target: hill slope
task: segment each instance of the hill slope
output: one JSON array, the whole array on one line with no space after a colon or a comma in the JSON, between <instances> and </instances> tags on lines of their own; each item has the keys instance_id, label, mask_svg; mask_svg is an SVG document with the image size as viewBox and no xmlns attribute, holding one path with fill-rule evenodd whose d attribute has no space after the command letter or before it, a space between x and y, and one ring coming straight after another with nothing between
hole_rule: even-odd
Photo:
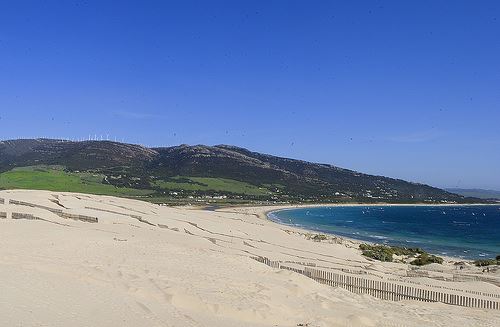
<instances>
[{"instance_id":1,"label":"hill slope","mask_svg":"<svg viewBox=\"0 0 500 327\"><path fill-rule=\"evenodd\" d=\"M448 188L447 191L464 196L469 197L474 197L482 199L491 199L500 200L500 191L493 190L477 189L473 189L453 188Z\"/></svg>"},{"instance_id":2,"label":"hill slope","mask_svg":"<svg viewBox=\"0 0 500 327\"><path fill-rule=\"evenodd\" d=\"M240 200L338 202L348 201L383 202L475 202L479 199L470 199L429 186L386 177L369 175L325 164L319 164L267 155L232 146L222 145L217 146L187 145L159 148L146 148L141 146L104 141L71 142L58 140L38 139L4 141L0 142L0 188L29 188L30 181L46 176L56 175L59 180L46 182L47 189L54 189L56 185L67 185L65 178L72 178L73 186L76 178L81 178L80 185L91 185L87 181L92 175L92 188L107 193L128 195L124 190L142 190L141 195L153 198L212 197L240 199ZM18 180L9 179L15 170L23 168L30 173L17 174ZM98 183L111 186L113 190L96 187L96 178Z\"/></svg>"}]
</instances>

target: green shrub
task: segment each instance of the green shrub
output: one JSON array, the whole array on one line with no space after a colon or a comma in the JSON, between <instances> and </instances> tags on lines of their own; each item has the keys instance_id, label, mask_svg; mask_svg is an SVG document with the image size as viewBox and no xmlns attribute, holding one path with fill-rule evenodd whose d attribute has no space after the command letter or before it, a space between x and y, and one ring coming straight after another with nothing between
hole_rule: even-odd
<instances>
[{"instance_id":1,"label":"green shrub","mask_svg":"<svg viewBox=\"0 0 500 327\"><path fill-rule=\"evenodd\" d=\"M393 250L395 254L401 256L401 255L405 255L412 256L410 255L422 254L426 252L419 248L408 248L392 247Z\"/></svg>"},{"instance_id":2,"label":"green shrub","mask_svg":"<svg viewBox=\"0 0 500 327\"><path fill-rule=\"evenodd\" d=\"M323 234L317 234L312 237L312 240L320 242L319 241L327 240L327 236Z\"/></svg>"},{"instance_id":3,"label":"green shrub","mask_svg":"<svg viewBox=\"0 0 500 327\"><path fill-rule=\"evenodd\" d=\"M367 257L381 261L388 262L393 262L393 255L402 256L412 256L419 255L419 258L410 263L416 265L423 265L436 262L437 263L442 263L443 259L439 257L429 254L419 248L409 248L390 246L382 245L378 245L360 244L359 247L363 255Z\"/></svg>"},{"instance_id":4,"label":"green shrub","mask_svg":"<svg viewBox=\"0 0 500 327\"><path fill-rule=\"evenodd\" d=\"M486 266L495 265L499 264L499 261L494 259L478 259L480 260L475 260L474 263L476 266L481 267Z\"/></svg>"},{"instance_id":5,"label":"green shrub","mask_svg":"<svg viewBox=\"0 0 500 327\"><path fill-rule=\"evenodd\" d=\"M411 262L410 263L410 264L420 266L429 264L434 263L442 264L443 263L443 259L434 255L431 255L427 253L422 253L418 258Z\"/></svg>"},{"instance_id":6,"label":"green shrub","mask_svg":"<svg viewBox=\"0 0 500 327\"><path fill-rule=\"evenodd\" d=\"M496 258L497 261L500 261L500 255L497 255Z\"/></svg>"},{"instance_id":7,"label":"green shrub","mask_svg":"<svg viewBox=\"0 0 500 327\"><path fill-rule=\"evenodd\" d=\"M369 251L364 251L363 254L364 255L371 258L381 261L388 262L392 262L393 260L393 253L389 250L383 250L375 251L367 250Z\"/></svg>"},{"instance_id":8,"label":"green shrub","mask_svg":"<svg viewBox=\"0 0 500 327\"><path fill-rule=\"evenodd\" d=\"M391 247L380 245L376 245L374 246L366 244L362 244L359 246L362 251L362 254L367 257L386 262L392 262L393 260L393 256L394 252Z\"/></svg>"}]
</instances>

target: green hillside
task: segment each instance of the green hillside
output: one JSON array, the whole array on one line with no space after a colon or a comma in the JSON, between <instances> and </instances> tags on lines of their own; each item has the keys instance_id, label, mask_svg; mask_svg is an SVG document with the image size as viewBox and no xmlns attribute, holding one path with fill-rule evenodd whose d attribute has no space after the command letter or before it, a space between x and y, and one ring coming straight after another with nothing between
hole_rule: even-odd
<instances>
[{"instance_id":1,"label":"green hillside","mask_svg":"<svg viewBox=\"0 0 500 327\"><path fill-rule=\"evenodd\" d=\"M247 183L231 179L219 178L197 177L192 177L176 176L178 177L173 177L166 180L155 182L155 186L168 190L201 191L214 191L257 196L270 194L271 192L265 188L260 187Z\"/></svg>"},{"instance_id":2,"label":"green hillside","mask_svg":"<svg viewBox=\"0 0 500 327\"><path fill-rule=\"evenodd\" d=\"M202 192L217 192L256 196L268 195L271 193L268 189L232 179L216 178L192 177L179 176L157 181L152 184L150 189L139 189L123 187L118 187L104 183L105 175L101 174L85 172L67 172L63 166L52 166L43 165L39 166L20 167L0 174L0 189L33 189L70 192L133 197L151 195L159 191Z\"/></svg>"},{"instance_id":3,"label":"green hillside","mask_svg":"<svg viewBox=\"0 0 500 327\"><path fill-rule=\"evenodd\" d=\"M121 196L138 196L150 194L153 191L145 190L140 190L129 188L121 188L102 183L104 176L99 174L66 172L62 166L32 166L30 167L20 167L0 174L0 189L32 189L95 194Z\"/></svg>"},{"instance_id":4,"label":"green hillside","mask_svg":"<svg viewBox=\"0 0 500 327\"><path fill-rule=\"evenodd\" d=\"M261 202L307 202L324 203L355 202L374 203L378 202L399 203L475 203L488 201L472 198L468 198L427 185L381 176L370 175L326 164L314 163L264 154L229 145L208 146L202 145L186 145L150 148L138 145L101 141L70 142L61 140L38 139L0 141L0 188L20 188L41 189L127 196L142 196L163 203L177 203L184 198L188 204L194 199L199 202L224 199L238 201Z\"/></svg>"},{"instance_id":5,"label":"green hillside","mask_svg":"<svg viewBox=\"0 0 500 327\"><path fill-rule=\"evenodd\" d=\"M500 191L493 190L477 189L468 189L452 188L448 188L447 191L468 197L473 197L483 199L496 199L500 200Z\"/></svg>"}]
</instances>

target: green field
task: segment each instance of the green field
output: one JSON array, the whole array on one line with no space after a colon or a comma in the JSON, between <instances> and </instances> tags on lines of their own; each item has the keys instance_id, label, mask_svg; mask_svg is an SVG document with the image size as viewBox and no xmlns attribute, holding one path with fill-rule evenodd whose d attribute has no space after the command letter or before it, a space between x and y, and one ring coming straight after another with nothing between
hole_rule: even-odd
<instances>
[{"instance_id":1,"label":"green field","mask_svg":"<svg viewBox=\"0 0 500 327\"><path fill-rule=\"evenodd\" d=\"M154 185L166 190L202 191L214 191L257 196L262 195L269 195L270 191L268 189L259 187L251 184L235 180L222 178L187 177L181 176L177 176L165 181L157 181Z\"/></svg>"},{"instance_id":2,"label":"green field","mask_svg":"<svg viewBox=\"0 0 500 327\"><path fill-rule=\"evenodd\" d=\"M104 195L121 196L125 197L150 196L159 195L158 189L166 191L207 192L220 192L237 194L251 196L259 196L268 195L272 193L267 187L260 187L247 183L231 179L217 178L191 177L178 176L164 180L156 181L150 190L144 190L121 187L117 187L107 184L103 184L104 175L95 173L81 172L68 172L61 166L32 166L30 167L23 167L14 169L0 174L0 189L28 189L83 193Z\"/></svg>"},{"instance_id":3,"label":"green field","mask_svg":"<svg viewBox=\"0 0 500 327\"><path fill-rule=\"evenodd\" d=\"M57 166L35 166L18 168L0 174L0 189L32 189L56 191L84 193L104 195L125 196L143 196L153 193L153 191L128 188L120 188L110 185L102 183L103 175L87 173L73 173L64 171L63 167Z\"/></svg>"}]
</instances>

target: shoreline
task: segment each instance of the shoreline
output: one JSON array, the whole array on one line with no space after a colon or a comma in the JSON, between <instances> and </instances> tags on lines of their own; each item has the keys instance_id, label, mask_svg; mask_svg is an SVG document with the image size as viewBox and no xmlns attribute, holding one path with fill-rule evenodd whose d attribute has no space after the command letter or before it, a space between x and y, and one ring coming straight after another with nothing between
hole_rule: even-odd
<instances>
[{"instance_id":1,"label":"shoreline","mask_svg":"<svg viewBox=\"0 0 500 327\"><path fill-rule=\"evenodd\" d=\"M500 202L498 203L478 203L462 204L440 203L436 204L414 203L416 204L408 203L343 203L319 204L321 203L313 204L298 204L280 205L258 206L247 206L258 208L267 209L262 212L266 219L268 218L268 214L277 211L298 209L305 208L328 207L360 207L367 206L365 207L391 206L418 207L422 206L435 207L445 207L478 206L500 206ZM235 206L232 208L247 208L244 206ZM226 209L223 207L214 210Z\"/></svg>"},{"instance_id":2,"label":"shoreline","mask_svg":"<svg viewBox=\"0 0 500 327\"><path fill-rule=\"evenodd\" d=\"M352 243L359 245L364 243L374 245L374 244L381 245L387 245L382 243L373 241L359 239L337 234L330 232L320 231L301 226L300 227L283 223L271 218L270 215L277 212L300 209L306 208L337 207L379 207L383 206L400 207L421 207L425 206L432 207L448 207L471 206L500 206L500 204L389 204L386 203L382 204L329 204L325 205L321 204L299 205L283 207L279 206L272 209L264 210L261 214L264 219L280 226L284 226L301 230L305 232L320 234L325 234L334 237L350 241ZM462 262L467 262L471 263L476 260L489 259L484 257L471 258L471 259L452 256L435 253L431 251L424 250L429 253L438 256L449 262L455 263ZM266 207L259 207L263 209Z\"/></svg>"}]
</instances>

